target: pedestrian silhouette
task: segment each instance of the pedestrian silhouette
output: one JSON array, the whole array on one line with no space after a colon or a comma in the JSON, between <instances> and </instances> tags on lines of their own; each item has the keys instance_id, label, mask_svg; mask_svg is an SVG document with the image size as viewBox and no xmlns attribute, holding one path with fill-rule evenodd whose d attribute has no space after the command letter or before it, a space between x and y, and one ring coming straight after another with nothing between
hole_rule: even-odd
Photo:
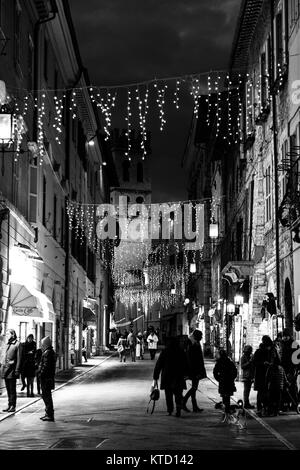
<instances>
[{"instance_id":1,"label":"pedestrian silhouette","mask_svg":"<svg viewBox=\"0 0 300 470\"><path fill-rule=\"evenodd\" d=\"M186 389L185 377L187 370L187 365L185 353L179 346L177 338L169 338L166 347L160 354L155 365L153 376L154 381L157 382L161 373L160 389L165 391L165 396L168 415L172 415L174 408L174 404L173 400L175 396L176 410L176 417L181 417L182 397L182 393L184 389Z\"/></svg>"}]
</instances>

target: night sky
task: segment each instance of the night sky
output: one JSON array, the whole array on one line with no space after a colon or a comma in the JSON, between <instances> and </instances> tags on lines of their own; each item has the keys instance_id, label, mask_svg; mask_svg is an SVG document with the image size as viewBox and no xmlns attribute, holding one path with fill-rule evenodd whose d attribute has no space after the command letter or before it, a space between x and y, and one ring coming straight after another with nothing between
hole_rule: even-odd
<instances>
[{"instance_id":1,"label":"night sky","mask_svg":"<svg viewBox=\"0 0 300 470\"><path fill-rule=\"evenodd\" d=\"M181 76L213 70L227 69L231 47L241 0L71 0L70 5L83 63L88 68L91 81L96 86L108 86L139 82L156 78ZM159 129L158 109L154 100L150 98L149 121L149 129L152 133L152 154L149 158L152 177L153 202L187 200L187 182L186 175L181 167L181 160L184 151L193 113L193 100L186 90L181 93L180 109L177 111L174 105L166 107L167 124L163 133ZM112 126L126 128L123 109L116 107L112 117ZM172 102L171 94L175 86L175 81L169 81L168 85L169 101Z\"/></svg>"}]
</instances>

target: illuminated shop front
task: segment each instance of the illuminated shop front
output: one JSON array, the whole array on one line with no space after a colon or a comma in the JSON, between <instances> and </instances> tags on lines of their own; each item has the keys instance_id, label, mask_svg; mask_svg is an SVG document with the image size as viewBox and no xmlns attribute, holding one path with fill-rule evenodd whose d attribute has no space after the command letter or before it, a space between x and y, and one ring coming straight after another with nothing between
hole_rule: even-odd
<instances>
[{"instance_id":1,"label":"illuminated shop front","mask_svg":"<svg viewBox=\"0 0 300 470\"><path fill-rule=\"evenodd\" d=\"M37 253L28 246L19 243L13 246L10 250L10 268L9 299L6 320L7 328L14 328L20 341L24 342L29 334L33 334L38 345L42 337L49 335L55 343L54 327L55 323L55 314L52 302L44 293L37 289L34 282L37 278L38 272L36 264L44 262Z\"/></svg>"}]
</instances>

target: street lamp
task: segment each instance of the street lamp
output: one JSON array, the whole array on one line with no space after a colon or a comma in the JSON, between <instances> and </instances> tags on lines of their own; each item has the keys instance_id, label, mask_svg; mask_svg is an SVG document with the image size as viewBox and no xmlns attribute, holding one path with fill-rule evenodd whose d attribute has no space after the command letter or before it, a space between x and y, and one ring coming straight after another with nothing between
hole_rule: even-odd
<instances>
[{"instance_id":1,"label":"street lamp","mask_svg":"<svg viewBox=\"0 0 300 470\"><path fill-rule=\"evenodd\" d=\"M237 294L234 298L234 305L238 306L242 306L244 303L244 299L242 295Z\"/></svg>"},{"instance_id":2,"label":"street lamp","mask_svg":"<svg viewBox=\"0 0 300 470\"><path fill-rule=\"evenodd\" d=\"M190 273L196 273L196 263L191 263L190 266Z\"/></svg>"},{"instance_id":3,"label":"street lamp","mask_svg":"<svg viewBox=\"0 0 300 470\"><path fill-rule=\"evenodd\" d=\"M212 239L217 239L219 235L218 223L217 223L214 222L209 225L209 237Z\"/></svg>"},{"instance_id":4,"label":"street lamp","mask_svg":"<svg viewBox=\"0 0 300 470\"><path fill-rule=\"evenodd\" d=\"M12 141L13 133L13 117L11 113L5 112L0 112L0 140L2 144L6 144Z\"/></svg>"},{"instance_id":5,"label":"street lamp","mask_svg":"<svg viewBox=\"0 0 300 470\"><path fill-rule=\"evenodd\" d=\"M235 305L233 303L229 303L228 305L227 303L227 310L226 308L227 313L232 315L233 314L235 313Z\"/></svg>"}]
</instances>

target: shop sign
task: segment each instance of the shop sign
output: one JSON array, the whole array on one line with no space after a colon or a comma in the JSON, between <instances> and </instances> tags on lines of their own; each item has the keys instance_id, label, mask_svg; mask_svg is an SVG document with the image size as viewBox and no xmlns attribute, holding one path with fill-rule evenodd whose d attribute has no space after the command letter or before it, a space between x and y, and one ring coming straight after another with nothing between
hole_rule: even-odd
<instances>
[{"instance_id":1,"label":"shop sign","mask_svg":"<svg viewBox=\"0 0 300 470\"><path fill-rule=\"evenodd\" d=\"M12 309L14 315L23 316L37 317L41 317L42 319L43 315L42 312L36 308L22 307L13 307Z\"/></svg>"}]
</instances>

